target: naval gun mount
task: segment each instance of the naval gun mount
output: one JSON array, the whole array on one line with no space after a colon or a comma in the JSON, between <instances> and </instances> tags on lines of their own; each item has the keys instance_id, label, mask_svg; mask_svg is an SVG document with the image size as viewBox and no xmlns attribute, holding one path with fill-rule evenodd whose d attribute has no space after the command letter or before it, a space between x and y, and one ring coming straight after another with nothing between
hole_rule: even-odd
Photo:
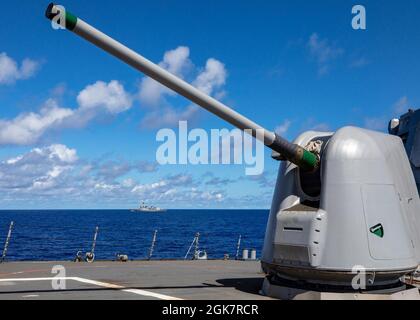
<instances>
[{"instance_id":1,"label":"naval gun mount","mask_svg":"<svg viewBox=\"0 0 420 320\"><path fill-rule=\"evenodd\" d=\"M420 260L420 204L416 186L406 153L401 140L397 137L374 131L355 127L344 127L334 133L306 132L299 136L294 142L304 144L308 141L322 138L326 140L321 151L321 162L319 171L321 184L318 189L305 190L306 176L290 163L284 161L280 168L266 231L262 260L262 268L269 276L270 283L274 284L328 291L350 291L354 290L352 281L359 270L366 273L366 290L401 289L400 277L414 272Z\"/></svg>"},{"instance_id":2,"label":"naval gun mount","mask_svg":"<svg viewBox=\"0 0 420 320\"><path fill-rule=\"evenodd\" d=\"M401 138L409 158L410 163L416 182L419 193L420 191L420 109L415 110L410 108L406 113L397 118L392 119L389 123L388 130L390 134L396 135Z\"/></svg>"},{"instance_id":3,"label":"naval gun mount","mask_svg":"<svg viewBox=\"0 0 420 320\"><path fill-rule=\"evenodd\" d=\"M279 171L266 231L261 263L269 285L283 284L319 290L342 290L349 291L360 290L351 285L356 273L361 272L366 274L365 290L401 290L400 277L415 272L420 260L420 204L414 177L401 139L395 136L356 127L344 127L333 133L308 131L302 134L293 142L289 142L209 96L108 36L59 6L50 3L46 12L47 19L54 20L59 14L67 29L233 125L251 134L273 150L273 158L282 161ZM258 137L257 130L264 132Z\"/></svg>"}]
</instances>

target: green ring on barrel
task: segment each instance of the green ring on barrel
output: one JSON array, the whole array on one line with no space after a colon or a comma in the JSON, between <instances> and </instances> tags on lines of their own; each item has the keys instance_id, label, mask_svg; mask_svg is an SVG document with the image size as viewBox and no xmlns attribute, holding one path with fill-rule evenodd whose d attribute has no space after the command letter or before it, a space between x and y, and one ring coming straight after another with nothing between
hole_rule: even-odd
<instances>
[{"instance_id":1,"label":"green ring on barrel","mask_svg":"<svg viewBox=\"0 0 420 320\"><path fill-rule=\"evenodd\" d=\"M318 164L318 157L314 154L304 149L304 151L302 157L299 162L302 168L302 169L310 171L316 168Z\"/></svg>"},{"instance_id":2,"label":"green ring on barrel","mask_svg":"<svg viewBox=\"0 0 420 320\"><path fill-rule=\"evenodd\" d=\"M67 30L73 31L75 28L77 24L78 18L70 12L68 11L63 7L65 11L65 26ZM59 13L54 13L52 12L55 5L54 3L50 3L47 8L45 14L45 15L49 20L53 20L58 14Z\"/></svg>"},{"instance_id":3,"label":"green ring on barrel","mask_svg":"<svg viewBox=\"0 0 420 320\"><path fill-rule=\"evenodd\" d=\"M71 31L73 31L76 26L78 18L74 15L66 10L65 14L66 24L66 28Z\"/></svg>"}]
</instances>

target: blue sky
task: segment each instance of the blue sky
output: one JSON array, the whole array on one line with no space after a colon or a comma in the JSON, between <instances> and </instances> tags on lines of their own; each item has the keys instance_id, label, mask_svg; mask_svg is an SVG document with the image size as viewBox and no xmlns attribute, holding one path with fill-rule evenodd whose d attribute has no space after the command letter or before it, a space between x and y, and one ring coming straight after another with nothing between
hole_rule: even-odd
<instances>
[{"instance_id":1,"label":"blue sky","mask_svg":"<svg viewBox=\"0 0 420 320\"><path fill-rule=\"evenodd\" d=\"M257 177L245 177L243 165L179 165L163 166L155 164L156 133L160 128L173 126L174 120L188 120L191 127L210 128L232 128L205 111L188 112L190 105L186 100L150 85L155 91L148 91L145 78L139 73L69 32L53 30L44 16L44 11L49 2L24 0L17 3L3 1L0 6L2 14L0 40L0 207L8 208L131 208L143 199L152 204L173 208L269 208L279 163L270 159L270 151L266 150L264 174ZM116 1L68 1L60 3L86 21L157 63L169 55L169 68L181 62L181 69L176 71L190 81L196 81L202 73L214 75L209 81L211 94L221 97L223 102L269 129L276 129L290 139L307 129L334 130L347 124L385 131L388 120L420 102L419 77L420 22L418 1L385 2L380 1L239 1L128 1L123 5ZM351 9L354 4L363 4L367 12L367 30L354 30L351 26Z\"/></svg>"}]
</instances>

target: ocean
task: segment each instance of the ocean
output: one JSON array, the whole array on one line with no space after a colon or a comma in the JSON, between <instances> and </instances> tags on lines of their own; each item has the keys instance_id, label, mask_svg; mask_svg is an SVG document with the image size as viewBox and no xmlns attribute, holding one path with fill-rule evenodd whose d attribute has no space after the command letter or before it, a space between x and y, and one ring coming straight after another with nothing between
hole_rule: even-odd
<instances>
[{"instance_id":1,"label":"ocean","mask_svg":"<svg viewBox=\"0 0 420 320\"><path fill-rule=\"evenodd\" d=\"M99 229L95 252L96 260L114 260L117 253L127 254L130 259L145 259L148 255L154 231L158 230L156 243L152 259L183 259L196 233L200 233L199 248L206 251L209 259L220 259L227 253L231 258L235 258L238 236L242 235L241 248L256 249L258 258L261 253L269 210L169 210L164 213L137 213L126 210L27 210L23 211L3 210L0 214L0 257L5 242L10 222L14 220L14 226L6 258L7 261L19 261L74 260L77 251L90 252L96 225Z\"/></svg>"}]
</instances>

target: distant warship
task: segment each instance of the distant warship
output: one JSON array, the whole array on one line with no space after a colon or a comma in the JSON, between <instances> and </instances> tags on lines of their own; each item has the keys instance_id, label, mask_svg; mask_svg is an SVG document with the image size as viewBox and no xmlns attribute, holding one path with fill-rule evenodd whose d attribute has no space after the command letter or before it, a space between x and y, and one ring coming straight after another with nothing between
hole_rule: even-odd
<instances>
[{"instance_id":1,"label":"distant warship","mask_svg":"<svg viewBox=\"0 0 420 320\"><path fill-rule=\"evenodd\" d=\"M149 206L145 205L144 200L137 209L131 209L131 212L150 212L155 213L160 212L164 212L167 210L157 207L153 206Z\"/></svg>"}]
</instances>

